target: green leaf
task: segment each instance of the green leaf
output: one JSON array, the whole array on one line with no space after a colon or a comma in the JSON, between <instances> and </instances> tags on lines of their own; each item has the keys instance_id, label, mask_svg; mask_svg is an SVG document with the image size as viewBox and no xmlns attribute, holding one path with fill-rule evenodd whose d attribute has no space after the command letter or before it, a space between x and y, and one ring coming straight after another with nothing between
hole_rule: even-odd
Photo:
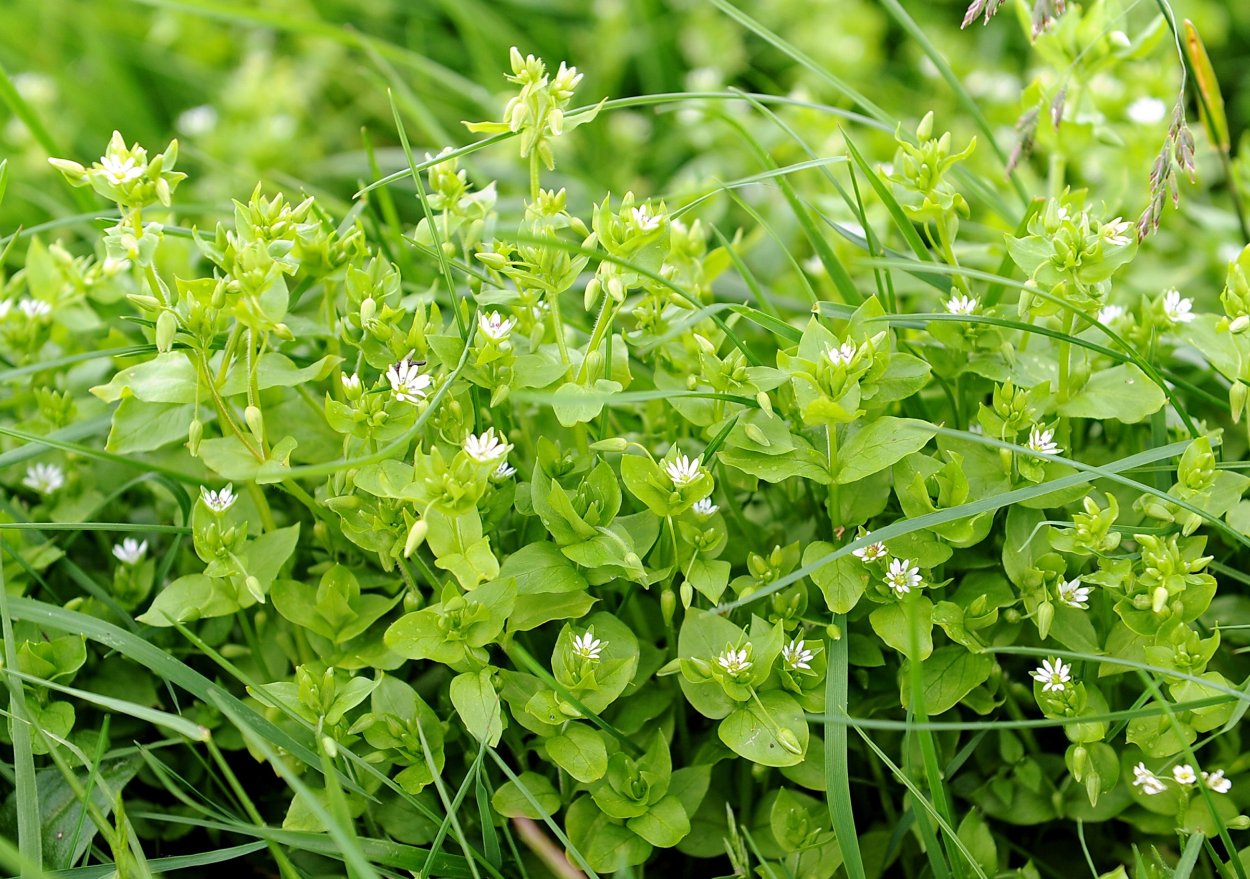
<instances>
[{"instance_id":1,"label":"green leaf","mask_svg":"<svg viewBox=\"0 0 1250 879\"><path fill-rule=\"evenodd\" d=\"M759 705L753 700L724 719L718 728L719 738L737 754L760 765L778 767L795 765L802 762L807 748L809 732L802 708L792 696L781 691L773 690L759 694Z\"/></svg>"},{"instance_id":2,"label":"green leaf","mask_svg":"<svg viewBox=\"0 0 1250 879\"><path fill-rule=\"evenodd\" d=\"M473 737L491 747L497 746L502 734L504 724L500 699L493 685L491 668L485 668L476 673L464 673L453 678L450 687L451 701L465 728Z\"/></svg>"},{"instance_id":3,"label":"green leaf","mask_svg":"<svg viewBox=\"0 0 1250 879\"><path fill-rule=\"evenodd\" d=\"M607 769L607 759L606 746L602 736L597 730L581 723L569 723L562 734L545 740L547 751L553 761L580 782L589 783L602 778Z\"/></svg>"},{"instance_id":4,"label":"green leaf","mask_svg":"<svg viewBox=\"0 0 1250 879\"><path fill-rule=\"evenodd\" d=\"M148 611L135 618L140 622L153 626L163 627L181 623L233 614L241 608L237 592L224 580L208 577L202 574L191 574L175 580L158 593Z\"/></svg>"},{"instance_id":5,"label":"green leaf","mask_svg":"<svg viewBox=\"0 0 1250 879\"><path fill-rule=\"evenodd\" d=\"M534 594L573 592L585 590L589 584L553 542L539 541L526 545L508 557L500 567L499 578L514 578L518 596Z\"/></svg>"},{"instance_id":6,"label":"green leaf","mask_svg":"<svg viewBox=\"0 0 1250 879\"><path fill-rule=\"evenodd\" d=\"M922 663L923 694L925 713L931 716L939 715L957 705L962 698L988 678L994 666L993 657L989 654L975 654L960 646L949 645L938 649ZM905 681L901 687L902 705L910 708L910 686Z\"/></svg>"},{"instance_id":7,"label":"green leaf","mask_svg":"<svg viewBox=\"0 0 1250 879\"><path fill-rule=\"evenodd\" d=\"M599 415L610 396L622 390L623 386L618 382L605 379L599 379L589 388L574 382L568 382L558 388L552 398L552 408L560 424L565 427L571 427L577 424L591 421Z\"/></svg>"},{"instance_id":8,"label":"green leaf","mask_svg":"<svg viewBox=\"0 0 1250 879\"><path fill-rule=\"evenodd\" d=\"M515 781L509 780L497 789L491 799L491 804L498 813L506 817L524 817L537 820L554 815L561 807L561 797L549 779L534 772L527 772L520 773ZM531 802L531 798L537 803L538 808Z\"/></svg>"},{"instance_id":9,"label":"green leaf","mask_svg":"<svg viewBox=\"0 0 1250 879\"><path fill-rule=\"evenodd\" d=\"M935 434L932 426L923 421L889 416L882 416L853 434L838 451L838 469L835 480L839 484L848 484L871 475L891 466L904 457L923 448Z\"/></svg>"},{"instance_id":10,"label":"green leaf","mask_svg":"<svg viewBox=\"0 0 1250 879\"><path fill-rule=\"evenodd\" d=\"M845 555L823 565L812 572L809 576L820 589L830 610L836 613L847 613L856 606L868 583L868 574L862 561L852 555ZM802 559L803 566L808 566L834 552L836 548L831 544L817 540L806 547Z\"/></svg>"},{"instance_id":11,"label":"green leaf","mask_svg":"<svg viewBox=\"0 0 1250 879\"><path fill-rule=\"evenodd\" d=\"M933 604L926 596L914 594L878 608L871 613L869 618L872 628L885 643L909 658L923 660L932 653Z\"/></svg>"},{"instance_id":12,"label":"green leaf","mask_svg":"<svg viewBox=\"0 0 1250 879\"><path fill-rule=\"evenodd\" d=\"M1096 372L1080 390L1057 408L1062 416L1107 420L1116 420L1126 423L1140 422L1162 408L1167 399L1163 391L1135 365L1126 363Z\"/></svg>"},{"instance_id":13,"label":"green leaf","mask_svg":"<svg viewBox=\"0 0 1250 879\"><path fill-rule=\"evenodd\" d=\"M111 429L106 444L106 450L120 455L154 450L176 441L186 441L190 425L195 413L195 405L189 404L147 403L135 397L124 398L113 414Z\"/></svg>"},{"instance_id":14,"label":"green leaf","mask_svg":"<svg viewBox=\"0 0 1250 879\"><path fill-rule=\"evenodd\" d=\"M649 807L646 814L626 820L626 826L635 833L656 847L665 848L674 846L690 832L691 826L689 818L680 800L671 793Z\"/></svg>"}]
</instances>

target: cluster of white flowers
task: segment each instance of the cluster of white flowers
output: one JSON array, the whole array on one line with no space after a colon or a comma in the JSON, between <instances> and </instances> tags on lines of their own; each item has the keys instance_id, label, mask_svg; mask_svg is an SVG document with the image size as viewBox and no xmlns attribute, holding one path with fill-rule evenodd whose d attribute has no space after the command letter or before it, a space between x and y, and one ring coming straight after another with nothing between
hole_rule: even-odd
<instances>
[{"instance_id":1,"label":"cluster of white flowers","mask_svg":"<svg viewBox=\"0 0 1250 879\"><path fill-rule=\"evenodd\" d=\"M1144 794L1151 796L1163 793L1167 787L1167 780L1160 777L1146 767L1144 762L1138 762L1133 769L1134 777L1133 786L1139 787ZM1232 783L1225 775L1224 770L1217 770L1213 772L1202 771L1200 775L1202 783L1210 790L1216 793L1225 794L1231 790ZM1187 789L1198 784L1199 775L1190 764L1178 764L1171 769L1172 781L1180 787Z\"/></svg>"},{"instance_id":2,"label":"cluster of white flowers","mask_svg":"<svg viewBox=\"0 0 1250 879\"><path fill-rule=\"evenodd\" d=\"M1066 664L1059 658L1045 659L1041 666L1029 673L1032 678L1043 685L1043 692L1064 692L1072 681L1070 664Z\"/></svg>"}]
</instances>

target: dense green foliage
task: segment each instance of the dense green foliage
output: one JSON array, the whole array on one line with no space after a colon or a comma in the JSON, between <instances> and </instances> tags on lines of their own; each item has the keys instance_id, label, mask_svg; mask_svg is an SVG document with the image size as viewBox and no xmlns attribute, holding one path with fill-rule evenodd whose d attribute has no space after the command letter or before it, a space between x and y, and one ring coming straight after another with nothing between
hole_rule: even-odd
<instances>
[{"instance_id":1,"label":"dense green foliage","mask_svg":"<svg viewBox=\"0 0 1250 879\"><path fill-rule=\"evenodd\" d=\"M1025 877L1246 876L1250 751L1240 737L1250 675L1250 554L1250 272L1241 130L1245 10L1213 4L987 0L913 10L894 0L740 8L725 1L536 8L449 1L420 12L329 3L155 0L119 10L22 1L0 42L0 97L12 114L0 134L0 483L0 617L6 722L0 729L0 864L24 876L122 876L254 867L257 876L446 876ZM36 58L20 36L40 28L45 59L18 73L11 61Z\"/></svg>"}]
</instances>

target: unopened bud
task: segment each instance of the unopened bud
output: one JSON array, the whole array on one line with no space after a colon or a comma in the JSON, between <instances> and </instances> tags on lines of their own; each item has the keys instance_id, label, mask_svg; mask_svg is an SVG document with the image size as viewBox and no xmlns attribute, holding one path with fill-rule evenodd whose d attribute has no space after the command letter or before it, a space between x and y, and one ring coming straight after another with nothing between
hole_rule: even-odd
<instances>
[{"instance_id":1,"label":"unopened bud","mask_svg":"<svg viewBox=\"0 0 1250 879\"><path fill-rule=\"evenodd\" d=\"M1169 597L1168 589L1161 585L1156 587L1151 596L1151 609L1154 613L1158 614L1162 613L1167 606Z\"/></svg>"},{"instance_id":2,"label":"unopened bud","mask_svg":"<svg viewBox=\"0 0 1250 879\"><path fill-rule=\"evenodd\" d=\"M156 322L155 340L158 351L165 353L171 350L178 327L177 317L171 310L162 310L158 316Z\"/></svg>"},{"instance_id":3,"label":"unopened bud","mask_svg":"<svg viewBox=\"0 0 1250 879\"><path fill-rule=\"evenodd\" d=\"M595 451L623 453L628 447L628 441L621 437L602 439L594 443L590 444L590 448Z\"/></svg>"},{"instance_id":4,"label":"unopened bud","mask_svg":"<svg viewBox=\"0 0 1250 879\"><path fill-rule=\"evenodd\" d=\"M244 419L247 424L252 435L258 443L263 443L264 439L264 421L262 412L256 405L248 405L244 411Z\"/></svg>"},{"instance_id":5,"label":"unopened bud","mask_svg":"<svg viewBox=\"0 0 1250 879\"><path fill-rule=\"evenodd\" d=\"M286 324L281 322L274 325L273 332L276 336L284 341L293 341L295 338L294 334Z\"/></svg>"},{"instance_id":6,"label":"unopened bud","mask_svg":"<svg viewBox=\"0 0 1250 879\"><path fill-rule=\"evenodd\" d=\"M360 308L360 317L362 325L372 320L376 313L376 302L370 295L362 301Z\"/></svg>"},{"instance_id":7,"label":"unopened bud","mask_svg":"<svg viewBox=\"0 0 1250 879\"><path fill-rule=\"evenodd\" d=\"M428 533L429 528L428 523L425 518L418 518L413 524L409 530L405 544L404 551L404 557L409 558L421 545L424 541Z\"/></svg>"},{"instance_id":8,"label":"unopened bud","mask_svg":"<svg viewBox=\"0 0 1250 879\"><path fill-rule=\"evenodd\" d=\"M791 753L797 755L803 754L803 749L796 735L790 730L786 728L779 728L777 732L777 737L782 747Z\"/></svg>"},{"instance_id":9,"label":"unopened bud","mask_svg":"<svg viewBox=\"0 0 1250 879\"><path fill-rule=\"evenodd\" d=\"M1229 327L1230 333L1239 334L1245 331L1250 325L1250 316L1244 315L1240 315L1230 322Z\"/></svg>"},{"instance_id":10,"label":"unopened bud","mask_svg":"<svg viewBox=\"0 0 1250 879\"><path fill-rule=\"evenodd\" d=\"M1045 601L1039 604L1036 617L1036 620L1039 636L1043 640L1047 637L1054 618L1054 605L1049 601Z\"/></svg>"},{"instance_id":11,"label":"unopened bud","mask_svg":"<svg viewBox=\"0 0 1250 879\"><path fill-rule=\"evenodd\" d=\"M198 455L198 449L202 439L203 429L203 423L197 418L191 421L188 432L188 441L187 445L188 449L193 456Z\"/></svg>"},{"instance_id":12,"label":"unopened bud","mask_svg":"<svg viewBox=\"0 0 1250 879\"><path fill-rule=\"evenodd\" d=\"M663 620L666 627L671 627L672 625L677 603L677 597L671 588L663 591L660 597L661 608Z\"/></svg>"},{"instance_id":13,"label":"unopened bud","mask_svg":"<svg viewBox=\"0 0 1250 879\"><path fill-rule=\"evenodd\" d=\"M756 396L756 400L761 409L769 415L773 415L773 409L771 399L767 393L761 390Z\"/></svg>"}]
</instances>

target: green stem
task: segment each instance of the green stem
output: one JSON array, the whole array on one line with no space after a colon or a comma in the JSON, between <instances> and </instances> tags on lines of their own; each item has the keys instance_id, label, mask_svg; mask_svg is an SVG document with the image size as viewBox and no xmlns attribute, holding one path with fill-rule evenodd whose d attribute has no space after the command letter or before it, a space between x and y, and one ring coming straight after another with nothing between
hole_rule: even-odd
<instances>
[{"instance_id":1,"label":"green stem","mask_svg":"<svg viewBox=\"0 0 1250 879\"><path fill-rule=\"evenodd\" d=\"M837 450L838 446L836 425L827 425L826 430L828 463L831 480L830 488L827 497L827 511L831 524L831 528L835 530L839 528L840 510L840 488L836 480L838 461Z\"/></svg>"},{"instance_id":2,"label":"green stem","mask_svg":"<svg viewBox=\"0 0 1250 879\"><path fill-rule=\"evenodd\" d=\"M1059 356L1058 389L1057 396L1060 403L1066 401L1070 395L1071 343L1065 338L1059 342L1058 352ZM1067 310L1064 315L1061 329L1066 336L1071 334L1075 318L1075 311Z\"/></svg>"},{"instance_id":3,"label":"green stem","mask_svg":"<svg viewBox=\"0 0 1250 879\"><path fill-rule=\"evenodd\" d=\"M540 192L540 172L538 151L535 149L530 151L529 162L530 196L531 203L537 203Z\"/></svg>"}]
</instances>

